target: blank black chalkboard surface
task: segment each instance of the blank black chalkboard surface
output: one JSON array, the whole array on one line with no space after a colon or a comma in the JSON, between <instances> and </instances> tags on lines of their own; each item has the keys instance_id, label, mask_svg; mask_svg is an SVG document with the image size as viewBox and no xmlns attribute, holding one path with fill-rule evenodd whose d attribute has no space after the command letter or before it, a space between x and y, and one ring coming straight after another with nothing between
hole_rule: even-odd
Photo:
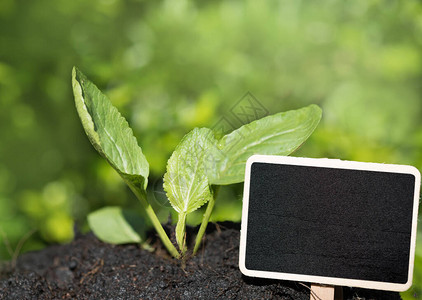
<instances>
[{"instance_id":1,"label":"blank black chalkboard surface","mask_svg":"<svg viewBox=\"0 0 422 300\"><path fill-rule=\"evenodd\" d=\"M255 155L248 160L246 167L241 232L239 265L242 272L248 276L310 282L333 285L348 286L395 291L403 291L411 287L414 260L421 175L417 169L410 166L356 162L327 159L315 159L277 156Z\"/></svg>"}]
</instances>

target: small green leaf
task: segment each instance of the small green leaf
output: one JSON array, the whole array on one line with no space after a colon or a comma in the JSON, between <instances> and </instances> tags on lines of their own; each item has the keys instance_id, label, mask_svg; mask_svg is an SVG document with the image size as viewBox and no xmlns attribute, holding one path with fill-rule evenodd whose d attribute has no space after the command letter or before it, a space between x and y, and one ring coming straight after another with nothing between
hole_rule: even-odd
<instances>
[{"instance_id":1,"label":"small green leaf","mask_svg":"<svg viewBox=\"0 0 422 300\"><path fill-rule=\"evenodd\" d=\"M215 162L207 168L209 182L212 184L224 185L242 182L244 179L245 164L248 158L254 154L283 155L288 155L298 148L312 133L320 121L322 112L320 108L316 105L311 105L301 109L280 113L262 118L245 125L225 136L220 139L217 146L211 149Z\"/></svg>"},{"instance_id":2,"label":"small green leaf","mask_svg":"<svg viewBox=\"0 0 422 300\"><path fill-rule=\"evenodd\" d=\"M88 222L91 229L94 233L101 241L114 244L139 243L143 240L142 236L145 234L145 225L140 217L131 212L123 210L119 207L105 207L89 214L88 217ZM136 228L140 234L139 234L133 229Z\"/></svg>"},{"instance_id":3,"label":"small green leaf","mask_svg":"<svg viewBox=\"0 0 422 300\"><path fill-rule=\"evenodd\" d=\"M125 180L132 184L138 189L145 192L149 171L149 165L140 147L139 147L131 129L126 121L112 104L108 98L76 68L73 68L72 75L72 84L76 107L85 131L94 148L112 165Z\"/></svg>"},{"instance_id":4,"label":"small green leaf","mask_svg":"<svg viewBox=\"0 0 422 300\"><path fill-rule=\"evenodd\" d=\"M208 157L208 150L215 146L216 142L212 130L205 128L196 128L184 137L171 156L167 164L167 171L164 177L164 182L163 186L167 194L167 196L172 206L179 214L178 225L176 231L176 238L180 248L183 249L183 244L185 228L185 221L186 215L194 211L210 200L212 195L207 177L205 168Z\"/></svg>"}]
</instances>

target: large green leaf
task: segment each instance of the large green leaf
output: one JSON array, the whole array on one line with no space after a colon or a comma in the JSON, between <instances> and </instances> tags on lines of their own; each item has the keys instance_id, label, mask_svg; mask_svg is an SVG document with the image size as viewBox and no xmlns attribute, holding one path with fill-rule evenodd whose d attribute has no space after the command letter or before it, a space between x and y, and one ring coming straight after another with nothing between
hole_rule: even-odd
<instances>
[{"instance_id":1,"label":"large green leaf","mask_svg":"<svg viewBox=\"0 0 422 300\"><path fill-rule=\"evenodd\" d=\"M180 247L182 247L185 229L185 220L187 214L197 209L207 202L212 196L205 168L209 149L217 145L212 130L205 128L196 128L184 137L171 156L167 164L167 171L164 177L164 182L163 186L167 194L167 196L172 206L179 214L179 218L176 230L176 238Z\"/></svg>"},{"instance_id":2,"label":"large green leaf","mask_svg":"<svg viewBox=\"0 0 422 300\"><path fill-rule=\"evenodd\" d=\"M127 122L109 100L94 84L89 81L85 75L76 68L73 68L72 75L72 84L76 107L85 131L89 139L95 148L119 173L124 179L142 191L146 189L149 170L149 166L146 159L137 143L132 131Z\"/></svg>"},{"instance_id":3,"label":"large green leaf","mask_svg":"<svg viewBox=\"0 0 422 300\"><path fill-rule=\"evenodd\" d=\"M91 229L100 240L105 242L115 244L135 243L139 243L144 239L140 236L143 236L145 232L145 224L143 223L143 219L131 212L122 210L120 207L105 207L89 214L88 217L88 222ZM135 228L138 230L139 234L133 229Z\"/></svg>"},{"instance_id":4,"label":"large green leaf","mask_svg":"<svg viewBox=\"0 0 422 300\"><path fill-rule=\"evenodd\" d=\"M320 121L322 112L320 108L316 105L311 105L300 109L276 114L257 120L245 125L218 140L218 145L210 150L215 161L207 167L208 177L210 184L226 185L241 182L244 180L245 163L250 156L254 154L283 155L288 155L298 148L312 133Z\"/></svg>"}]
</instances>

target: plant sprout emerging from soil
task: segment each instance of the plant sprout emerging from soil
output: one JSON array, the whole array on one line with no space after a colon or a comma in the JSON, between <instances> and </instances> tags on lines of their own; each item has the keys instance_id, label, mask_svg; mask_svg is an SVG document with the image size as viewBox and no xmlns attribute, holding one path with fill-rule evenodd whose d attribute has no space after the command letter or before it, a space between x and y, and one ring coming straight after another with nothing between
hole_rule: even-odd
<instances>
[{"instance_id":1,"label":"plant sprout emerging from soil","mask_svg":"<svg viewBox=\"0 0 422 300\"><path fill-rule=\"evenodd\" d=\"M187 215L208 203L194 244L193 255L197 252L212 213L219 186L242 182L244 178L245 163L252 154L288 155L298 148L310 135L319 123L321 116L321 109L315 104L296 110L268 116L245 125L220 138L216 138L214 132L207 128L196 128L184 136L168 161L163 186L171 206L179 213L175 232L178 249L171 241L159 221L147 198L146 190L148 185L149 165L127 122L104 94L77 69L73 67L72 82L76 107L85 132L94 147L119 174L140 201L147 215L169 253L176 258L184 257L187 250L185 233L186 227L185 223ZM112 243L142 242L142 235L133 229L127 220L133 217L118 207L106 207L88 215L89 226L101 240Z\"/></svg>"}]
</instances>

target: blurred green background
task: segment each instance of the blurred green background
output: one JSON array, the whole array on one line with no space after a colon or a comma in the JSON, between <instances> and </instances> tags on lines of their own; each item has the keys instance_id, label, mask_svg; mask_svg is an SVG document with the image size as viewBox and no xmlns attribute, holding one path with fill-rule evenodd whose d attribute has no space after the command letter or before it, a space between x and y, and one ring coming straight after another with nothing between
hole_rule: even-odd
<instances>
[{"instance_id":1,"label":"blurred green background","mask_svg":"<svg viewBox=\"0 0 422 300\"><path fill-rule=\"evenodd\" d=\"M223 118L235 128L242 125L232 113L233 108L249 90L269 113L295 109L311 103L319 104L323 110L323 120L313 135L295 155L414 165L422 171L422 4L417 1L344 1L338 0L310 1L144 1L140 0L48 1L1 0L0 5L0 258L10 259L12 251L35 230L24 244L22 251L40 249L49 243L66 242L72 239L75 225L86 230L86 213L105 205L122 205L140 210L140 206L117 175L93 149L86 138L74 107L70 78L72 66L76 65L107 94L133 127L151 167L150 190L151 198L163 221L167 221L168 209L160 185L166 162L181 137L195 126L214 127ZM242 185L223 188L215 210L214 220L240 220ZM413 289L402 296L408 299L422 298L422 235L417 248L415 279ZM188 220L194 225L198 219L199 213Z\"/></svg>"}]
</instances>

